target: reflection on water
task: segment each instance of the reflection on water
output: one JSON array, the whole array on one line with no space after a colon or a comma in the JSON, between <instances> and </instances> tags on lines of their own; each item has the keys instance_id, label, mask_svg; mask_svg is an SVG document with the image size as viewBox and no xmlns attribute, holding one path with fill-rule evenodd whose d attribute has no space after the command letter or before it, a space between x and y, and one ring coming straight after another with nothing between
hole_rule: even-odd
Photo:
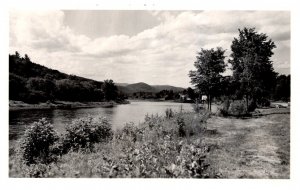
<instances>
[{"instance_id":1,"label":"reflection on water","mask_svg":"<svg viewBox=\"0 0 300 190\"><path fill-rule=\"evenodd\" d=\"M64 132L65 125L71 123L72 120L78 118L83 117L88 115L95 116L99 115L107 117L111 123L114 129L119 129L123 127L126 122L133 122L137 124L144 121L144 117L147 113L151 115L152 114L164 115L164 113L167 108L171 108L175 111L179 112L182 106L183 111L192 111L192 106L191 104L168 102L152 102L134 101L130 104L120 105L110 108L91 108L69 109L36 110L27 110L9 111L9 139L12 140L18 139L23 133L26 126L44 117L55 126L55 129L60 133Z\"/></svg>"}]
</instances>

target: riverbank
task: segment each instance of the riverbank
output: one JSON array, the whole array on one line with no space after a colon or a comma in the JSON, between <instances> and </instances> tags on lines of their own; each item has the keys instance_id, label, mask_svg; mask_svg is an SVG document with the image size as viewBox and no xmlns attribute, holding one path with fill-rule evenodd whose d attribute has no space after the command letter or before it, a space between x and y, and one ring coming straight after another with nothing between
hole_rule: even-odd
<instances>
[{"instance_id":1,"label":"riverbank","mask_svg":"<svg viewBox=\"0 0 300 190\"><path fill-rule=\"evenodd\" d=\"M133 99L127 99L131 102L141 102L139 101L148 102L165 102L180 103L194 103L194 101L183 101L176 99L167 100L163 99L137 99L131 98Z\"/></svg>"},{"instance_id":2,"label":"riverbank","mask_svg":"<svg viewBox=\"0 0 300 190\"><path fill-rule=\"evenodd\" d=\"M157 178L174 177L185 178L189 177L214 178L290 178L290 114L284 113L288 109L263 109L265 115L245 119L237 118L225 118L210 114L203 110L199 113L189 112L175 114L169 118L162 116L146 116L144 122L138 125L127 123L123 129L116 131L111 141L97 144L92 152L88 151L70 152L58 158L57 162L47 165L41 164L29 166L23 165L17 152L18 146L10 147L10 177L135 177L153 177ZM281 114L278 110L284 111Z\"/></svg>"},{"instance_id":3,"label":"riverbank","mask_svg":"<svg viewBox=\"0 0 300 190\"><path fill-rule=\"evenodd\" d=\"M127 123L123 129L114 132L112 139L104 143L97 143L92 150L81 149L80 151L72 151L57 157L56 161L49 164L33 164L29 166L25 165L22 161L22 156L18 152L19 147L10 147L9 176L12 177L83 177L144 178L165 178L173 177L186 178L190 177L197 178L211 178L216 177L214 173L206 162L206 157L208 149L202 142L200 137L205 130L206 121L209 116L209 112L204 112L200 114L191 112L185 113L170 114L169 117L161 116L146 116L144 122L138 125L131 123ZM91 124L87 122L87 126Z\"/></svg>"},{"instance_id":4,"label":"riverbank","mask_svg":"<svg viewBox=\"0 0 300 190\"><path fill-rule=\"evenodd\" d=\"M23 110L23 109L27 110L34 109L55 109L59 108L63 109L74 108L84 108L103 107L111 107L115 106L119 104L126 104L130 103L129 101L125 100L122 102L108 101L110 102L79 102L59 101L48 101L44 103L34 104L30 104L20 101L9 100L9 111L18 110Z\"/></svg>"}]
</instances>

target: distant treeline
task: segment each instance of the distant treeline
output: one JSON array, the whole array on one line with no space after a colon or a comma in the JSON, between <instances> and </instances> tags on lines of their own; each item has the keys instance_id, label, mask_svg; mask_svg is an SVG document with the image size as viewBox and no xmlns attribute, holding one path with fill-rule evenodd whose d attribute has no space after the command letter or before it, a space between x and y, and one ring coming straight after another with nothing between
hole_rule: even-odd
<instances>
[{"instance_id":1,"label":"distant treeline","mask_svg":"<svg viewBox=\"0 0 300 190\"><path fill-rule=\"evenodd\" d=\"M18 52L13 55L9 55L9 100L18 100L30 103L34 103L57 100L66 101L108 101L112 100L121 101L125 98L118 90L116 86L112 80L106 80L103 82L96 81L72 75L65 74L48 68L32 62L26 53L24 57L20 56Z\"/></svg>"},{"instance_id":2,"label":"distant treeline","mask_svg":"<svg viewBox=\"0 0 300 190\"><path fill-rule=\"evenodd\" d=\"M131 94L128 95L129 98L138 99L143 99L170 100L187 101L194 101L197 95L193 89L189 87L190 88L185 89L181 91L166 90L162 90L158 92L135 92Z\"/></svg>"}]
</instances>

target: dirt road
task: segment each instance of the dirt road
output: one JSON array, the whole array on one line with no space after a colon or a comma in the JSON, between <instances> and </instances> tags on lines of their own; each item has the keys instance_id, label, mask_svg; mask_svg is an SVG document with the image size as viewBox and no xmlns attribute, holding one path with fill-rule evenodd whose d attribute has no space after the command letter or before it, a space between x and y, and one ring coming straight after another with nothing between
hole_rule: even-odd
<instances>
[{"instance_id":1,"label":"dirt road","mask_svg":"<svg viewBox=\"0 0 300 190\"><path fill-rule=\"evenodd\" d=\"M211 166L215 171L220 173L222 178L289 178L290 172L290 114L273 114L256 118L245 119L227 118L218 117L214 116L208 120L208 129L214 132L204 137L205 142L211 145L211 150L208 158L211 164Z\"/></svg>"}]
</instances>

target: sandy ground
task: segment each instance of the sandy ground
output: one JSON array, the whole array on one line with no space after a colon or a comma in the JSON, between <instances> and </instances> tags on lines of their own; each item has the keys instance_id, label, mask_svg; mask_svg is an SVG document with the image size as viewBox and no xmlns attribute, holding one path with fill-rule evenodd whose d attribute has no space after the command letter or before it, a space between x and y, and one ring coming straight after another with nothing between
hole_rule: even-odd
<instances>
[{"instance_id":1,"label":"sandy ground","mask_svg":"<svg viewBox=\"0 0 300 190\"><path fill-rule=\"evenodd\" d=\"M280 114L276 113L249 119L225 118L214 116L208 120L207 129L214 132L204 137L204 141L212 146L209 156L211 167L220 174L222 178L289 178L290 172L290 114Z\"/></svg>"}]
</instances>

